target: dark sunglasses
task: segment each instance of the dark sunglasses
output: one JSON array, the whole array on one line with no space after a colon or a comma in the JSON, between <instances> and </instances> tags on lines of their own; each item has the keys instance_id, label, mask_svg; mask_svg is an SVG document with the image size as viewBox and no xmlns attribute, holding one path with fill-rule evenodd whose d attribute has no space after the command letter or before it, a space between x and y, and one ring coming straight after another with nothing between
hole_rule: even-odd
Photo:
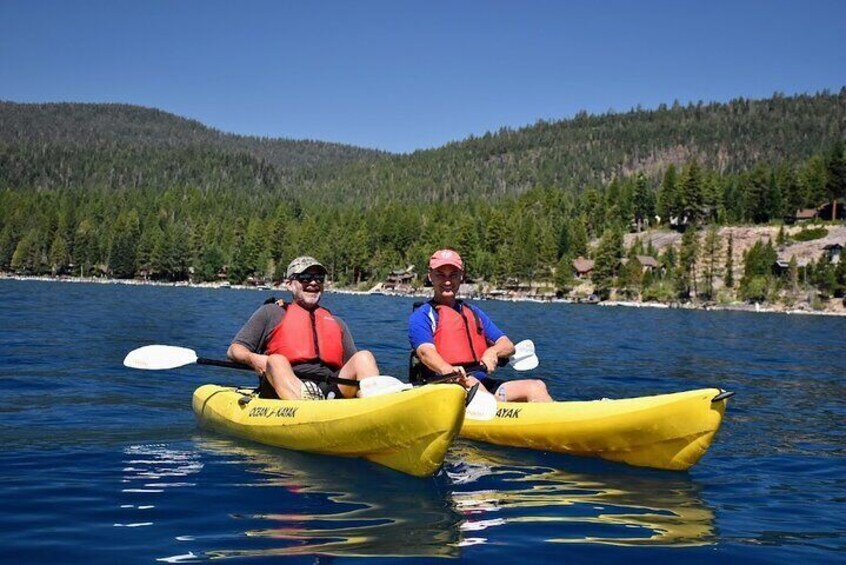
<instances>
[{"instance_id":1,"label":"dark sunglasses","mask_svg":"<svg viewBox=\"0 0 846 565\"><path fill-rule=\"evenodd\" d=\"M320 283L324 282L326 277L326 273L314 273L304 272L295 275L294 274L292 278L297 280L302 283L307 283L313 281Z\"/></svg>"}]
</instances>

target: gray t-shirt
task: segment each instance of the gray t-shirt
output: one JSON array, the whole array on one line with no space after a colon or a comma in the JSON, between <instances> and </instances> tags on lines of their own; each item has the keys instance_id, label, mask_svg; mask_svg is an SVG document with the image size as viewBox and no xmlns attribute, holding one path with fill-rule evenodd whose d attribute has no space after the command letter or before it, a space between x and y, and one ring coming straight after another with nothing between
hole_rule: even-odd
<instances>
[{"instance_id":1,"label":"gray t-shirt","mask_svg":"<svg viewBox=\"0 0 846 565\"><path fill-rule=\"evenodd\" d=\"M272 332L285 316L285 309L274 303L262 305L250 318L234 337L233 342L244 346L252 352L265 354L267 343ZM341 327L343 338L343 359L345 363L356 353L357 349L350 332L345 322L333 314L334 318Z\"/></svg>"}]
</instances>

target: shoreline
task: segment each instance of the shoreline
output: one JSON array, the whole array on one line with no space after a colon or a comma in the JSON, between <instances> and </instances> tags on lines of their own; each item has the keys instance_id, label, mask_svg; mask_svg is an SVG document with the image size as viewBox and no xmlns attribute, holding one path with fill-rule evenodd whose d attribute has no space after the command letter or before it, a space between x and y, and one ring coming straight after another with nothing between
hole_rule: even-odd
<instances>
[{"instance_id":1,"label":"shoreline","mask_svg":"<svg viewBox=\"0 0 846 565\"><path fill-rule=\"evenodd\" d=\"M839 310L815 310L804 308L789 308L783 305L771 304L749 304L743 303L721 304L669 303L609 300L596 303L589 303L563 298L548 298L543 299L527 296L479 296L458 294L460 298L480 301L529 302L545 304L570 304L588 306L669 309L715 311L731 311L757 313L770 313L790 315L805 315L846 317L846 308ZM234 285L229 283L190 283L186 281L171 282L148 281L133 279L119 279L88 277L63 277L11 275L0 272L0 281L6 280L50 282L85 284L104 284L134 286L152 286L198 288L221 290L244 290L271 291L279 287L271 286ZM426 298L430 296L430 292L415 292L407 293L362 291L344 288L327 288L323 291L330 294L337 294L415 298Z\"/></svg>"}]
</instances>

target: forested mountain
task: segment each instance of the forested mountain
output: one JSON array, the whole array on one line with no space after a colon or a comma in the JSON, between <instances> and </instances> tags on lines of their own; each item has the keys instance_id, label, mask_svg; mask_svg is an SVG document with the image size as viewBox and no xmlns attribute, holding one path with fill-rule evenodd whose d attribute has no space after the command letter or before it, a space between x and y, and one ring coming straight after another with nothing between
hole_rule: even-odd
<instances>
[{"instance_id":1,"label":"forested mountain","mask_svg":"<svg viewBox=\"0 0 846 565\"><path fill-rule=\"evenodd\" d=\"M0 142L19 147L60 148L66 151L81 150L103 159L123 159L127 153L135 153L140 161L150 150L175 151L175 161L190 161L192 154L204 152L228 155L243 153L281 169L370 160L383 156L383 152L346 145L318 141L275 139L227 134L205 126L197 121L183 118L160 110L123 104L52 103L40 104L25 104L0 101Z\"/></svg>"},{"instance_id":2,"label":"forested mountain","mask_svg":"<svg viewBox=\"0 0 846 565\"><path fill-rule=\"evenodd\" d=\"M641 172L651 181L659 180L670 163L678 167L691 160L722 175L748 171L758 165L795 164L824 151L846 134L846 87L836 94L825 93L755 100L738 99L725 103L679 105L592 116L583 113L572 119L537 124L516 130L507 128L435 149L397 156L348 146L309 141L294 141L228 135L165 112L134 106L111 104L19 104L0 101L0 186L19 188L89 187L166 189L176 186L266 190L272 187L281 194L308 196L311 202L329 205L348 203L368 205L390 202L468 201L519 195L538 185L578 193L589 187L599 188L612 180Z\"/></svg>"},{"instance_id":3,"label":"forested mountain","mask_svg":"<svg viewBox=\"0 0 846 565\"><path fill-rule=\"evenodd\" d=\"M578 192L589 186L599 187L614 179L642 171L649 180L659 179L670 163L678 166L695 159L704 167L725 175L752 169L755 165L794 164L822 152L846 134L846 87L837 94L827 93L789 97L778 95L766 100L737 99L724 104L717 103L664 106L652 111L641 110L592 116L582 113L572 119L538 124L515 130L507 128L436 149L395 157L374 165L357 163L338 170L302 171L302 180L325 199L353 200L367 198L370 202L389 200L414 201L472 200L481 196L491 198L521 194L538 185Z\"/></svg>"},{"instance_id":4,"label":"forested mountain","mask_svg":"<svg viewBox=\"0 0 846 565\"><path fill-rule=\"evenodd\" d=\"M691 105L590 116L501 131L409 155L391 155L341 146L229 136L162 112L120 105L44 105L0 104L0 270L27 274L96 273L167 280L270 279L295 255L312 254L325 261L334 280L344 285L382 278L390 270L414 264L421 273L432 249L448 245L460 250L475 276L504 285L509 280L547 281L564 290L570 285L570 261L581 254L597 260L597 278L606 290L619 283L621 259L634 250L622 248L623 234L655 225L693 233L716 225L778 223L799 209L828 207L842 220L842 205L831 204L846 197L846 87L839 92ZM663 295L690 296L700 270L694 238L678 257L672 249L661 259L667 278ZM710 241L711 270L726 243ZM825 273L829 293L843 283Z\"/></svg>"}]
</instances>

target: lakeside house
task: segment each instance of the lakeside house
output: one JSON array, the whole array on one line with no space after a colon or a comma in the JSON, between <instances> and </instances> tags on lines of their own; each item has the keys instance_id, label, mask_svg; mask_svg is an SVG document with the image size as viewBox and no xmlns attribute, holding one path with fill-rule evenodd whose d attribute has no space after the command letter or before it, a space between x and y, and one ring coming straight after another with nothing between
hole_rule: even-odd
<instances>
[{"instance_id":1,"label":"lakeside house","mask_svg":"<svg viewBox=\"0 0 846 565\"><path fill-rule=\"evenodd\" d=\"M833 264L838 264L841 259L844 245L840 243L832 243L822 247L824 256ZM786 273L789 269L790 260L792 256L787 256L786 252L780 251L774 266L774 273L779 274ZM805 268L815 260L810 256L796 256L796 263L798 268Z\"/></svg>"},{"instance_id":2,"label":"lakeside house","mask_svg":"<svg viewBox=\"0 0 846 565\"><path fill-rule=\"evenodd\" d=\"M382 283L381 290L402 293L410 293L413 289L414 282L417 278L417 274L414 265L409 265L404 269L400 269L391 271Z\"/></svg>"},{"instance_id":3,"label":"lakeside house","mask_svg":"<svg viewBox=\"0 0 846 565\"><path fill-rule=\"evenodd\" d=\"M774 273L777 275L783 275L789 271L790 262L790 258L779 257L776 261L774 267ZM811 259L807 257L800 257L796 259L797 268L804 269L811 263Z\"/></svg>"},{"instance_id":4,"label":"lakeside house","mask_svg":"<svg viewBox=\"0 0 846 565\"><path fill-rule=\"evenodd\" d=\"M793 215L789 215L784 218L785 223L788 224L812 222L818 219L824 221L832 221L836 218L841 220L846 218L846 200L841 198L818 206L816 208L798 209Z\"/></svg>"},{"instance_id":5,"label":"lakeside house","mask_svg":"<svg viewBox=\"0 0 846 565\"><path fill-rule=\"evenodd\" d=\"M637 255L636 259L640 265L642 270L644 273L648 272L652 273L660 267L660 265L657 260L657 259L651 256L641 255ZM624 265L628 264L629 260L628 258L624 258L620 260L620 264Z\"/></svg>"},{"instance_id":6,"label":"lakeside house","mask_svg":"<svg viewBox=\"0 0 846 565\"><path fill-rule=\"evenodd\" d=\"M823 249L828 256L829 259L832 264L838 264L840 261L842 253L844 246L839 243L835 243L824 246Z\"/></svg>"},{"instance_id":7,"label":"lakeside house","mask_svg":"<svg viewBox=\"0 0 846 565\"><path fill-rule=\"evenodd\" d=\"M799 209L791 216L785 217L785 223L789 224L798 223L809 222L814 220L817 216L817 209L812 208L810 209Z\"/></svg>"}]
</instances>

